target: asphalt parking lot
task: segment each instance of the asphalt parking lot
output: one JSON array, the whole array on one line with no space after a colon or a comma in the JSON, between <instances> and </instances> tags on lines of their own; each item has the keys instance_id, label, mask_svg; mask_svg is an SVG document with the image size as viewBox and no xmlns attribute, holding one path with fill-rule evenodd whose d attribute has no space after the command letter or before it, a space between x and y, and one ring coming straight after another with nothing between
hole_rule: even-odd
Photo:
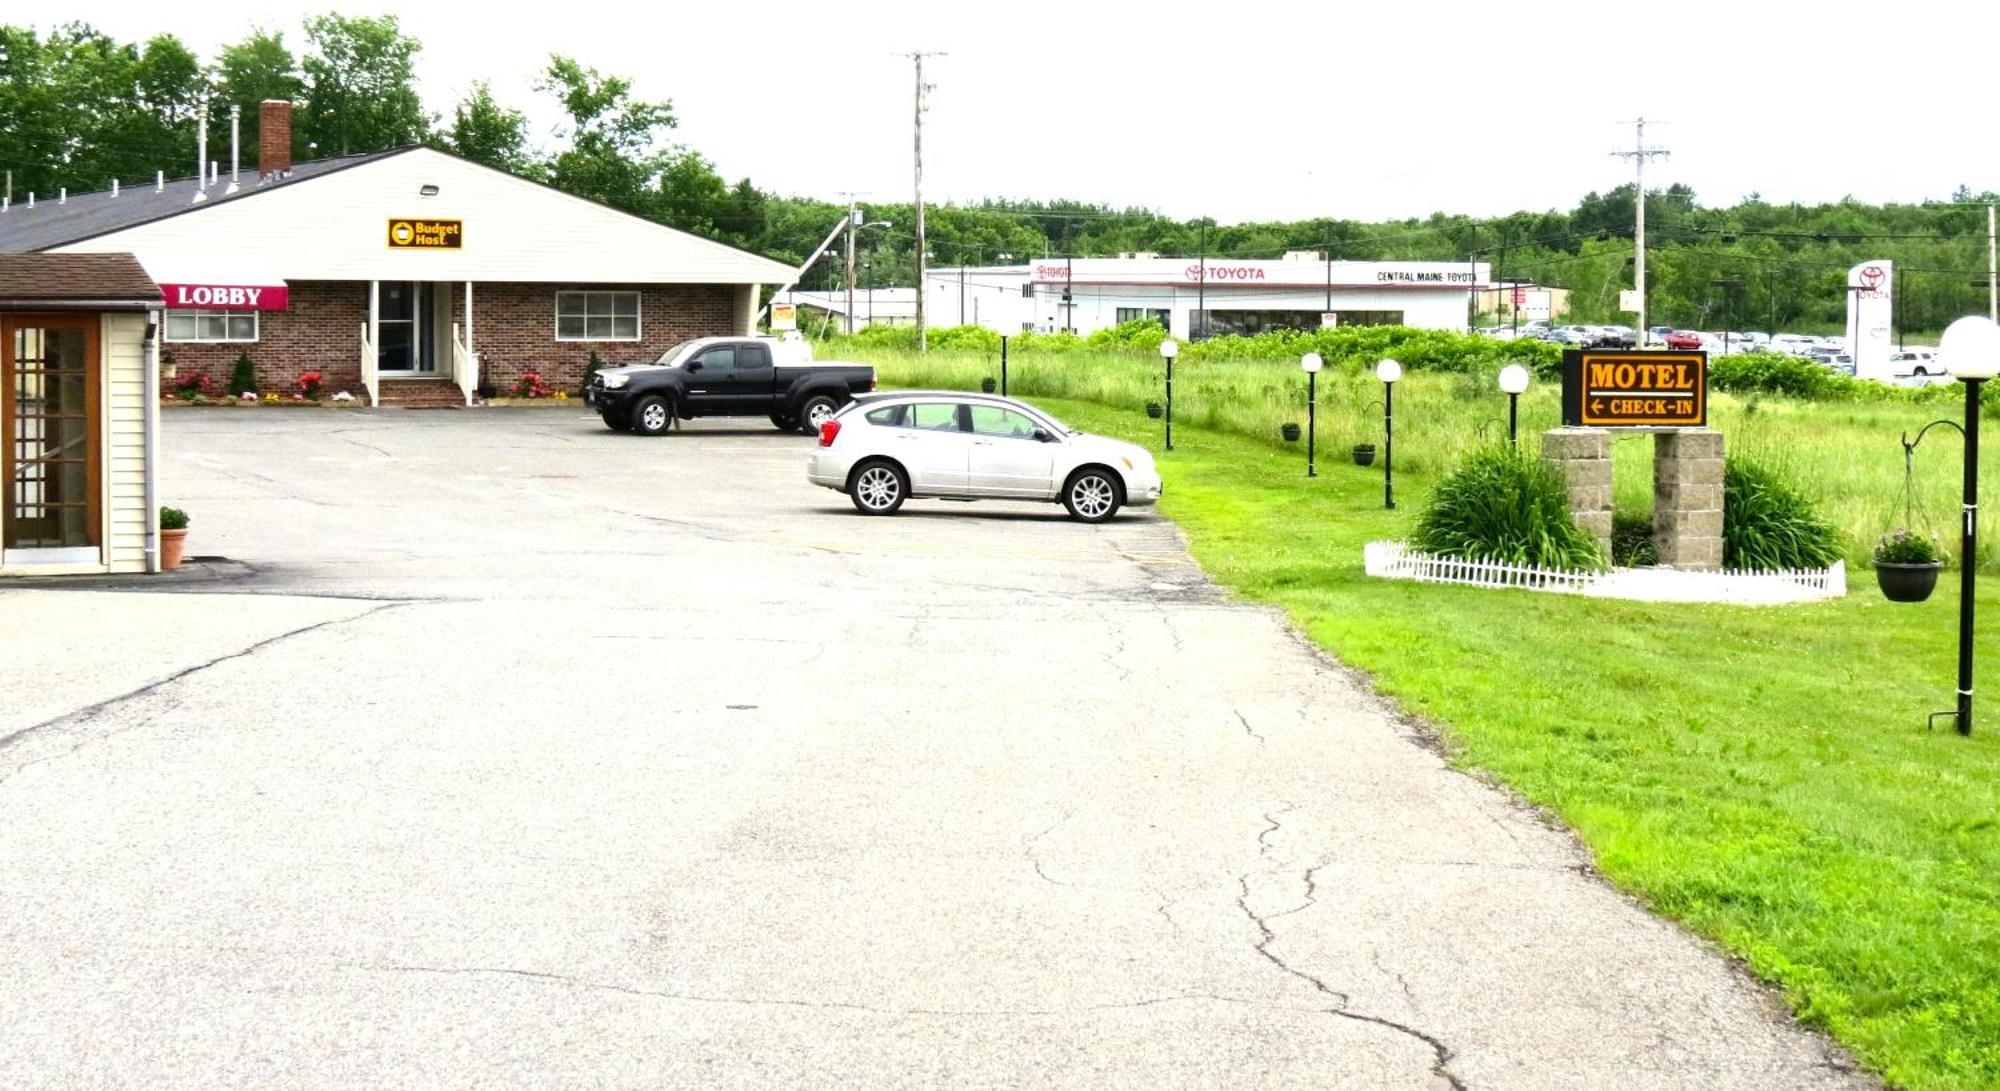
<instances>
[{"instance_id":1,"label":"asphalt parking lot","mask_svg":"<svg viewBox=\"0 0 2000 1091\"><path fill-rule=\"evenodd\" d=\"M1266 610L1233 602L1200 576L1172 523L1143 508L1096 528L1069 522L1057 506L914 502L896 519L868 519L802 479L808 440L741 421L652 440L611 433L580 410L316 412L217 409L169 412L164 499L193 515L190 553L231 558L151 585L0 588L0 905L0 1086L390 1086L1823 1088L1868 1086L1722 958L1606 887L1568 837L1437 756L1426 740Z\"/></svg>"}]
</instances>

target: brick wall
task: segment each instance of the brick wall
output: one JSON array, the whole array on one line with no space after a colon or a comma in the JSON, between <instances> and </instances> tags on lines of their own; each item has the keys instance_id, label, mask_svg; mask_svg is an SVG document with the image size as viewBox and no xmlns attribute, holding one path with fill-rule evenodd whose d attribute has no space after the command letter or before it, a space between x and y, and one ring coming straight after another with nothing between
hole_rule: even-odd
<instances>
[{"instance_id":1,"label":"brick wall","mask_svg":"<svg viewBox=\"0 0 2000 1091\"><path fill-rule=\"evenodd\" d=\"M691 338L733 333L733 287L716 285L587 285L474 283L474 347L482 359L482 380L504 395L524 371L537 370L547 385L556 389L578 389L593 349L604 363L650 362L672 345ZM559 341L555 339L555 293L560 290L632 290L640 292L640 341L602 342ZM459 291L453 295L460 314L464 303Z\"/></svg>"},{"instance_id":2,"label":"brick wall","mask_svg":"<svg viewBox=\"0 0 2000 1091\"><path fill-rule=\"evenodd\" d=\"M606 363L648 362L672 345L689 338L733 333L734 287L718 285L584 285L475 283L473 290L474 346L483 361L482 380L503 395L526 370L539 371L545 384L558 389L579 388L592 350ZM292 392L301 371L321 369L328 393L347 389L360 396L359 336L368 311L368 283L291 281L289 310L262 314L258 343L167 343L174 359L171 371L204 371L224 390L238 355L248 353L255 364L260 389ZM642 340L615 342L556 341L555 334L555 293L574 289L639 291ZM464 286L452 285L452 321L463 321ZM448 347L439 346L439 373L448 373Z\"/></svg>"},{"instance_id":3,"label":"brick wall","mask_svg":"<svg viewBox=\"0 0 2000 1091\"><path fill-rule=\"evenodd\" d=\"M172 353L173 363L164 369L169 372L204 371L212 377L218 391L225 390L238 356L247 353L255 364L259 389L289 393L296 390L299 373L316 368L322 371L326 392L349 390L362 397L359 370L359 330L367 318L368 283L291 281L288 310L261 314L258 342L250 343L166 342L162 351Z\"/></svg>"}]
</instances>

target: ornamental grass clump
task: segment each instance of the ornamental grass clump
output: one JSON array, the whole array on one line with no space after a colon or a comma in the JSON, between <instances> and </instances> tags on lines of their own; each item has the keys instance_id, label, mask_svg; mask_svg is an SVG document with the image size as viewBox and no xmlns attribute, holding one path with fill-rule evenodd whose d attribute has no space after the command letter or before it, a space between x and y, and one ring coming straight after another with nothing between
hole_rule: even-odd
<instances>
[{"instance_id":1,"label":"ornamental grass clump","mask_svg":"<svg viewBox=\"0 0 2000 1091\"><path fill-rule=\"evenodd\" d=\"M1799 490L1769 466L1743 458L1729 458L1724 473L1723 563L1726 568L1760 570L1827 568L1843 554L1840 534Z\"/></svg>"},{"instance_id":2,"label":"ornamental grass clump","mask_svg":"<svg viewBox=\"0 0 2000 1091\"><path fill-rule=\"evenodd\" d=\"M1412 536L1412 546L1432 555L1568 570L1602 570L1606 561L1595 537L1577 527L1571 518L1564 483L1555 470L1537 458L1504 444L1475 450L1436 486Z\"/></svg>"}]
</instances>

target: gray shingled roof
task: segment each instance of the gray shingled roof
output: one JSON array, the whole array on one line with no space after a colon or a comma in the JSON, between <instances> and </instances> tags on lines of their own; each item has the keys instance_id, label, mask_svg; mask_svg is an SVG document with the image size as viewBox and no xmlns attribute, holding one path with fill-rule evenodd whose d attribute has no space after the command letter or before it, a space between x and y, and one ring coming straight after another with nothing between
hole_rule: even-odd
<instances>
[{"instance_id":1,"label":"gray shingled roof","mask_svg":"<svg viewBox=\"0 0 2000 1091\"><path fill-rule=\"evenodd\" d=\"M37 194L34 208L27 208L24 195L18 195L9 209L0 213L0 254L40 251L225 202L246 199L276 187L293 185L359 164L399 154L410 149L400 148L378 153L300 162L281 180L259 184L254 169L246 172L237 194L226 194L227 180L209 191L208 199L198 204L193 200L199 185L194 177L168 181L159 192L149 183L124 187L115 198L109 190L71 194L60 203L55 193Z\"/></svg>"}]
</instances>

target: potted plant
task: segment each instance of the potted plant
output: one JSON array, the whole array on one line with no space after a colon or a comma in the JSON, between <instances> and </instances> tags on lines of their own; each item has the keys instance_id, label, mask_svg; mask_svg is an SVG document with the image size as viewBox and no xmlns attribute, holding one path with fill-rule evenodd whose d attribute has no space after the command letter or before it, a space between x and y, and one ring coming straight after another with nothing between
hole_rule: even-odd
<instances>
[{"instance_id":1,"label":"potted plant","mask_svg":"<svg viewBox=\"0 0 2000 1091\"><path fill-rule=\"evenodd\" d=\"M163 571L172 570L180 566L183 556L189 518L183 510L172 507L162 507L159 514L160 534L160 563Z\"/></svg>"},{"instance_id":2,"label":"potted plant","mask_svg":"<svg viewBox=\"0 0 2000 1091\"><path fill-rule=\"evenodd\" d=\"M1352 457L1355 465L1365 467L1373 464L1376 449L1374 444L1365 442L1354 445L1352 449Z\"/></svg>"},{"instance_id":3,"label":"potted plant","mask_svg":"<svg viewBox=\"0 0 2000 1091\"><path fill-rule=\"evenodd\" d=\"M302 373L299 377L300 394L307 400L318 402L320 397L323 383L323 374L318 370L309 370Z\"/></svg>"},{"instance_id":4,"label":"potted plant","mask_svg":"<svg viewBox=\"0 0 2000 1091\"><path fill-rule=\"evenodd\" d=\"M1281 436L1285 442L1295 442L1301 437L1301 428L1296 422L1286 422L1281 425Z\"/></svg>"},{"instance_id":5,"label":"potted plant","mask_svg":"<svg viewBox=\"0 0 2000 1091\"><path fill-rule=\"evenodd\" d=\"M997 381L991 377L987 377L982 379L980 384L982 392L989 394L994 393L997 389Z\"/></svg>"},{"instance_id":6,"label":"potted plant","mask_svg":"<svg viewBox=\"0 0 2000 1091\"><path fill-rule=\"evenodd\" d=\"M1146 405L1146 413L1149 418L1158 419L1162 417L1164 410L1160 403L1156 402L1148 402Z\"/></svg>"},{"instance_id":7,"label":"potted plant","mask_svg":"<svg viewBox=\"0 0 2000 1091\"><path fill-rule=\"evenodd\" d=\"M1943 565L1943 553L1935 541L1913 534L1906 528L1899 528L1891 534L1882 537L1873 553L1873 563L1879 586L1887 599L1896 602L1922 602L1931 595Z\"/></svg>"}]
</instances>

